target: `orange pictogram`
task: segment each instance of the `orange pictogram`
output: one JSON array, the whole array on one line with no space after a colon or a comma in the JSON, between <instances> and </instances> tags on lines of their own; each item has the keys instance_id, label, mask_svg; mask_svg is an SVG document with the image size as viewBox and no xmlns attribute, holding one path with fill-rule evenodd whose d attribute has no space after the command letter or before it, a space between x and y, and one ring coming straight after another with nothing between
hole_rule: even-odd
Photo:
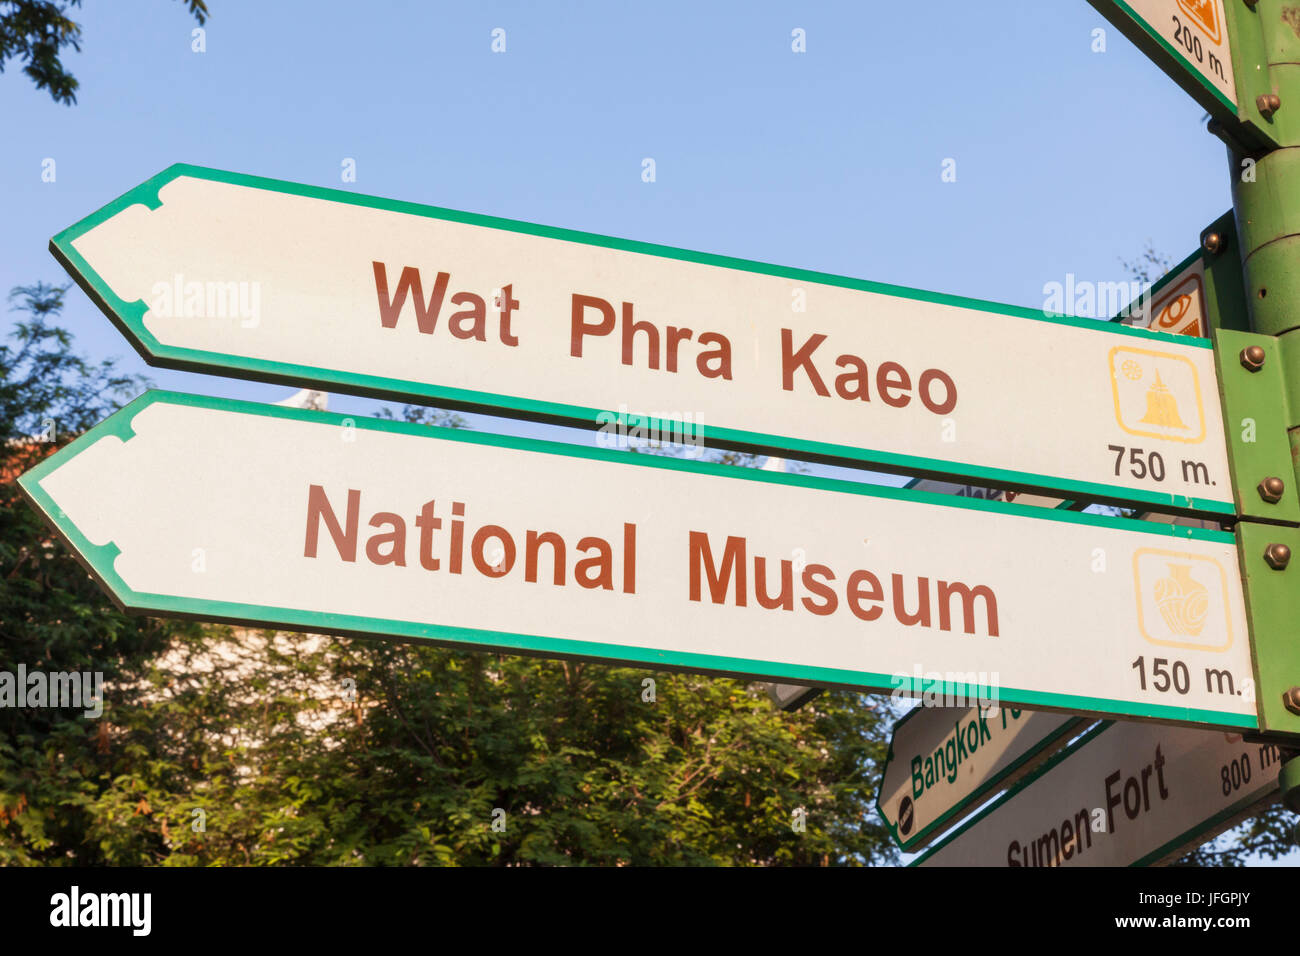
<instances>
[{"instance_id":1,"label":"orange pictogram","mask_svg":"<svg viewBox=\"0 0 1300 956\"><path fill-rule=\"evenodd\" d=\"M1155 316L1150 327L1155 330L1192 336L1204 336L1201 318L1204 312L1203 284L1200 275L1193 273L1165 291L1156 299L1152 309Z\"/></svg>"},{"instance_id":2,"label":"orange pictogram","mask_svg":"<svg viewBox=\"0 0 1300 956\"><path fill-rule=\"evenodd\" d=\"M1217 6L1218 0L1178 0L1178 5L1194 23L1202 29L1216 45L1221 44L1221 26Z\"/></svg>"},{"instance_id":3,"label":"orange pictogram","mask_svg":"<svg viewBox=\"0 0 1300 956\"><path fill-rule=\"evenodd\" d=\"M1161 311L1155 324L1162 330L1178 325L1191 306L1191 295L1180 295Z\"/></svg>"}]
</instances>

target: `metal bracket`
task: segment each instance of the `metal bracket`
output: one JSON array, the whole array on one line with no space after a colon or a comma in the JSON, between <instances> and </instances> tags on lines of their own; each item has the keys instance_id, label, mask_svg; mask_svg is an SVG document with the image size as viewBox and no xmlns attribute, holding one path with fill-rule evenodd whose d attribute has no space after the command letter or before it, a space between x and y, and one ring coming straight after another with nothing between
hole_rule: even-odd
<instances>
[{"instance_id":1,"label":"metal bracket","mask_svg":"<svg viewBox=\"0 0 1300 956\"><path fill-rule=\"evenodd\" d=\"M1244 331L1250 329L1245 289L1241 266L1242 256L1235 226L1234 212L1231 209L1203 230L1200 237L1204 275L1204 292L1208 322L1212 328L1224 328Z\"/></svg>"},{"instance_id":2,"label":"metal bracket","mask_svg":"<svg viewBox=\"0 0 1300 956\"><path fill-rule=\"evenodd\" d=\"M1274 18L1245 3L1235 3L1230 0L1223 5L1238 101L1238 118L1244 128L1245 135L1241 138L1252 138L1254 146L1270 140L1282 146L1285 133L1277 127L1283 118L1280 110L1261 110L1261 97L1276 93L1270 74L1265 23L1272 23Z\"/></svg>"},{"instance_id":3,"label":"metal bracket","mask_svg":"<svg viewBox=\"0 0 1300 956\"><path fill-rule=\"evenodd\" d=\"M1281 346L1276 337L1218 328L1214 331L1215 355L1237 514L1246 520L1300 526L1300 501L1288 434L1289 421ZM1281 480L1281 494L1277 494L1276 480Z\"/></svg>"},{"instance_id":4,"label":"metal bracket","mask_svg":"<svg viewBox=\"0 0 1300 956\"><path fill-rule=\"evenodd\" d=\"M1257 710L1261 732L1272 735L1300 736L1300 713L1291 712L1284 701L1289 691L1300 686L1300 641L1296 638L1300 623L1300 558L1292 557L1300 552L1300 529L1242 521L1236 530L1251 644ZM1282 556L1291 560L1279 562ZM1290 550L1282 553L1279 546Z\"/></svg>"}]
</instances>

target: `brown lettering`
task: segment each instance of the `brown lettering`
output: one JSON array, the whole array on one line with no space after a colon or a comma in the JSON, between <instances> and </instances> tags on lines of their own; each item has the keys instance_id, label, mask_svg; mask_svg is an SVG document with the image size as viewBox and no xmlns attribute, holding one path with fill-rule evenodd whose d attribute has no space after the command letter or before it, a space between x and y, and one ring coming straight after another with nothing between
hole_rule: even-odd
<instances>
[{"instance_id":1,"label":"brown lettering","mask_svg":"<svg viewBox=\"0 0 1300 956\"><path fill-rule=\"evenodd\" d=\"M307 521L304 556L310 558L317 557L319 526L322 517L340 556L345 562L355 562L358 540L360 490L348 489L347 521L347 532L343 531L322 486L313 484L309 488Z\"/></svg>"},{"instance_id":2,"label":"brown lettering","mask_svg":"<svg viewBox=\"0 0 1300 956\"><path fill-rule=\"evenodd\" d=\"M438 272L434 288L427 305L423 298L420 271L414 267L403 267L395 293L390 300L385 264L377 261L372 262L382 328L395 328L408 292L412 294L418 329L423 334L433 334L449 280L449 273Z\"/></svg>"},{"instance_id":3,"label":"brown lettering","mask_svg":"<svg viewBox=\"0 0 1300 956\"><path fill-rule=\"evenodd\" d=\"M704 570L707 575L711 601L716 604L725 604L728 588L734 575L736 583L735 602L737 606L746 606L746 538L728 535L723 552L721 570L714 563L707 533L691 531L689 535L689 594L692 601L701 601L701 563L705 564Z\"/></svg>"},{"instance_id":4,"label":"brown lettering","mask_svg":"<svg viewBox=\"0 0 1300 956\"><path fill-rule=\"evenodd\" d=\"M571 357L583 357L583 337L587 335L598 336L608 335L614 329L615 317L613 306L604 300L596 297L580 295L575 293L572 297L571 312ZM600 322L596 324L587 323L583 317L587 308L598 310L602 317Z\"/></svg>"},{"instance_id":5,"label":"brown lettering","mask_svg":"<svg viewBox=\"0 0 1300 956\"><path fill-rule=\"evenodd\" d=\"M796 369L802 368L810 383L818 395L825 397L830 395L823 380L811 361L812 354L827 337L823 334L813 334L797 352L793 352L793 332L788 329L781 329L783 390L794 391L793 379Z\"/></svg>"}]
</instances>

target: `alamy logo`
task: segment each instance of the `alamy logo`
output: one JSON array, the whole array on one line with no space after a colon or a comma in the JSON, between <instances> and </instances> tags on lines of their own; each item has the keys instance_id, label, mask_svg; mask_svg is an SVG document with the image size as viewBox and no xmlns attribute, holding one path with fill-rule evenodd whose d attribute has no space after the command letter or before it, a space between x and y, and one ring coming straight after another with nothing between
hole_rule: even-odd
<instances>
[{"instance_id":1,"label":"alamy logo","mask_svg":"<svg viewBox=\"0 0 1300 956\"><path fill-rule=\"evenodd\" d=\"M151 893L81 893L78 886L73 885L68 893L56 893L51 898L50 925L56 927L130 927L134 936L148 936L151 931Z\"/></svg>"},{"instance_id":2,"label":"alamy logo","mask_svg":"<svg viewBox=\"0 0 1300 956\"><path fill-rule=\"evenodd\" d=\"M599 447L620 449L667 448L681 449L688 457L697 457L702 453L704 444L702 415L676 412L641 415L629 412L627 404L620 404L618 412L607 411L599 413L596 418L599 425L596 438Z\"/></svg>"},{"instance_id":3,"label":"alamy logo","mask_svg":"<svg viewBox=\"0 0 1300 956\"><path fill-rule=\"evenodd\" d=\"M1150 284L1134 280L1124 281L1098 281L1080 280L1072 273L1066 273L1065 282L1050 281L1043 286L1043 313L1050 317L1070 316L1107 319L1124 314L1136 324L1145 327L1151 324L1151 305Z\"/></svg>"},{"instance_id":4,"label":"alamy logo","mask_svg":"<svg viewBox=\"0 0 1300 956\"><path fill-rule=\"evenodd\" d=\"M188 280L179 272L169 281L160 281L153 284L149 304L150 313L165 318L189 318L234 319L244 328L257 328L260 322L261 285L256 281L206 281Z\"/></svg>"},{"instance_id":5,"label":"alamy logo","mask_svg":"<svg viewBox=\"0 0 1300 956\"><path fill-rule=\"evenodd\" d=\"M83 716L92 719L99 718L103 712L103 672L56 672L28 671L24 664L19 664L16 672L0 671L0 708L43 708L62 709L66 708L83 709Z\"/></svg>"}]
</instances>

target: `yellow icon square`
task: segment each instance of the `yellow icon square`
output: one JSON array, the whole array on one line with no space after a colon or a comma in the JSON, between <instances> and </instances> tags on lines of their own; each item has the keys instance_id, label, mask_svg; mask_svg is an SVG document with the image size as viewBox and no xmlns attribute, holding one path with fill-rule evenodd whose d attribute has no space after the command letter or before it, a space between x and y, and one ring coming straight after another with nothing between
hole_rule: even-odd
<instances>
[{"instance_id":1,"label":"yellow icon square","mask_svg":"<svg viewBox=\"0 0 1300 956\"><path fill-rule=\"evenodd\" d=\"M1206 424L1198 370L1188 358L1168 352L1117 345L1109 351L1109 364L1115 412L1118 424L1128 434L1193 444L1201 442L1206 438Z\"/></svg>"},{"instance_id":2,"label":"yellow icon square","mask_svg":"<svg viewBox=\"0 0 1300 956\"><path fill-rule=\"evenodd\" d=\"M1234 639L1230 608L1228 577L1219 561L1207 556L1155 548L1141 548L1134 552L1133 565L1138 625L1145 639L1156 645L1203 651L1224 652L1231 646Z\"/></svg>"}]
</instances>

